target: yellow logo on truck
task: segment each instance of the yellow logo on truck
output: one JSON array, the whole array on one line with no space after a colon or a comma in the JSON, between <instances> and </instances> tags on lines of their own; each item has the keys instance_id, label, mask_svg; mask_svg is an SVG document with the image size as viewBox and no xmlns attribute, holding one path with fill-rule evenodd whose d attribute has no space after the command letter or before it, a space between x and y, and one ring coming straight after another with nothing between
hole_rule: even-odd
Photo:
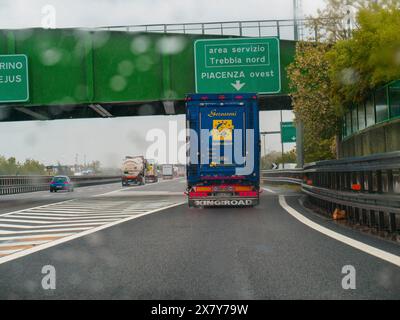
<instances>
[{"instance_id":1,"label":"yellow logo on truck","mask_svg":"<svg viewBox=\"0 0 400 320\"><path fill-rule=\"evenodd\" d=\"M213 120L213 130L212 134L213 138L213 141L232 141L233 139L233 132L234 128L233 124L233 120Z\"/></svg>"}]
</instances>

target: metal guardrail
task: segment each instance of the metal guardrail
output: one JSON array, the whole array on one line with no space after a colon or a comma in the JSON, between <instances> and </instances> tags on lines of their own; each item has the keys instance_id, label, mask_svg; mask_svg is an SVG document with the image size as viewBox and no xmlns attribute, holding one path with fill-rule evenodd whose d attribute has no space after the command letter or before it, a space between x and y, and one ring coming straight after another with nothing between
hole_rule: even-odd
<instances>
[{"instance_id":1,"label":"metal guardrail","mask_svg":"<svg viewBox=\"0 0 400 320\"><path fill-rule=\"evenodd\" d=\"M382 154L365 157L320 162L306 165L304 169L296 170L262 171L263 182L293 183L300 185L303 191L309 198L311 203L323 209L330 217L336 209L346 212L346 219L352 224L375 228L379 231L385 231L395 234L399 234L400 228L400 152Z\"/></svg>"},{"instance_id":2,"label":"metal guardrail","mask_svg":"<svg viewBox=\"0 0 400 320\"><path fill-rule=\"evenodd\" d=\"M332 20L332 24L337 24L339 19L300 19L296 20L290 19L284 20L258 20L211 22L188 23L133 25L107 26L98 27L97 30L139 32L171 33L194 34L210 35L250 37L265 37L276 36L282 39L293 40L297 38L301 40L318 39L319 35L324 28L329 24L329 20Z\"/></svg>"},{"instance_id":3,"label":"metal guardrail","mask_svg":"<svg viewBox=\"0 0 400 320\"><path fill-rule=\"evenodd\" d=\"M52 178L51 176L0 176L0 195L4 195L33 192L49 190L49 184ZM75 187L81 187L85 186L107 184L112 183L119 182L121 178L120 176L84 176L80 177L71 177L72 183L73 181Z\"/></svg>"}]
</instances>

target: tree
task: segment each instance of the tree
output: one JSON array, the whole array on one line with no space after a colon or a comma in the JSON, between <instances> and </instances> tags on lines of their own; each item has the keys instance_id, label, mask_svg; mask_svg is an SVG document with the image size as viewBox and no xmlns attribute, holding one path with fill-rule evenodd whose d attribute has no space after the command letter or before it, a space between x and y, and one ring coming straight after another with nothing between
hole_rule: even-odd
<instances>
[{"instance_id":1,"label":"tree","mask_svg":"<svg viewBox=\"0 0 400 320\"><path fill-rule=\"evenodd\" d=\"M286 152L282 155L281 153L277 160L277 163L280 164L295 164L297 161L297 154L296 150L293 150Z\"/></svg>"},{"instance_id":2,"label":"tree","mask_svg":"<svg viewBox=\"0 0 400 320\"><path fill-rule=\"evenodd\" d=\"M37 161L30 159L25 160L25 162L21 164L22 163L17 162L15 158L11 157L7 159L0 155L0 175L44 175L46 174L45 170L45 166Z\"/></svg>"},{"instance_id":3,"label":"tree","mask_svg":"<svg viewBox=\"0 0 400 320\"><path fill-rule=\"evenodd\" d=\"M46 173L46 167L38 161L30 159L27 159L21 167L20 165L20 174L23 175L45 175Z\"/></svg>"},{"instance_id":4,"label":"tree","mask_svg":"<svg viewBox=\"0 0 400 320\"><path fill-rule=\"evenodd\" d=\"M304 126L305 162L311 162L335 158L335 154L332 150L332 146L335 142L335 137L339 130L340 109L336 108L331 102L331 81L329 73L330 65L326 53L330 51L331 45L326 43L308 42L298 42L296 50L296 54L294 62L289 66L288 71L292 92L293 108L296 117L296 121L301 121Z\"/></svg>"},{"instance_id":5,"label":"tree","mask_svg":"<svg viewBox=\"0 0 400 320\"><path fill-rule=\"evenodd\" d=\"M18 174L18 165L15 158L13 157L8 158L10 159L6 159L6 158L1 156L0 159L0 174L3 175L14 175Z\"/></svg>"},{"instance_id":6,"label":"tree","mask_svg":"<svg viewBox=\"0 0 400 320\"><path fill-rule=\"evenodd\" d=\"M354 19L356 12L368 5L369 0L326 0L326 5L323 10L318 10L316 16L311 16L307 17L308 21L305 26L314 31L313 40L318 41L323 41L331 43L334 43L340 40L349 39L352 33L352 28L356 27L357 23Z\"/></svg>"},{"instance_id":7,"label":"tree","mask_svg":"<svg viewBox=\"0 0 400 320\"><path fill-rule=\"evenodd\" d=\"M371 91L379 86L400 78L400 0L380 0L374 2L361 0L328 0L326 8L318 13L318 17L313 21L323 27L317 30L317 42L302 42L298 43L294 62L288 67L288 74L293 92L292 96L295 115L297 121L302 121L304 125L305 146L306 162L335 158L335 147L338 143L341 119L348 107L363 101L370 95ZM352 33L347 28L347 24L342 24L347 12L352 10L356 13Z\"/></svg>"},{"instance_id":8,"label":"tree","mask_svg":"<svg viewBox=\"0 0 400 320\"><path fill-rule=\"evenodd\" d=\"M274 163L278 163L278 159L281 157L281 153L274 151L273 151L262 157L261 162L261 168L264 170L268 170L272 169Z\"/></svg>"},{"instance_id":9,"label":"tree","mask_svg":"<svg viewBox=\"0 0 400 320\"><path fill-rule=\"evenodd\" d=\"M294 112L296 116L296 121L301 121L304 126L304 138L305 162L311 162L335 158L337 141L340 130L340 119L344 111L340 104L335 104L332 95L331 63L327 55L337 41L349 39L351 35L351 28L356 22L352 20L353 13L366 6L368 0L326 0L326 5L324 9L317 12L317 16L309 17L308 27L314 29L314 42L299 42L297 46L295 60L288 68L288 73L291 88L293 92L292 96Z\"/></svg>"},{"instance_id":10,"label":"tree","mask_svg":"<svg viewBox=\"0 0 400 320\"><path fill-rule=\"evenodd\" d=\"M333 98L335 104L340 104L348 106L361 102L370 94L372 90L380 86L389 82L400 78L400 1L387 0L389 1L383 1L380 5L373 3L359 10L357 18L358 23L358 27L353 33L353 38L346 40L337 42L328 54L328 58L330 65L330 76L332 80Z\"/></svg>"},{"instance_id":11,"label":"tree","mask_svg":"<svg viewBox=\"0 0 400 320\"><path fill-rule=\"evenodd\" d=\"M273 168L273 164L283 164L296 163L297 159L297 155L296 150L292 150L288 152L285 152L282 157L281 152L273 151L262 157L261 162L261 168L264 170L270 170Z\"/></svg>"},{"instance_id":12,"label":"tree","mask_svg":"<svg viewBox=\"0 0 400 320\"><path fill-rule=\"evenodd\" d=\"M95 173L100 173L101 169L101 165L100 161L92 161L88 166L88 168L92 170Z\"/></svg>"}]
</instances>

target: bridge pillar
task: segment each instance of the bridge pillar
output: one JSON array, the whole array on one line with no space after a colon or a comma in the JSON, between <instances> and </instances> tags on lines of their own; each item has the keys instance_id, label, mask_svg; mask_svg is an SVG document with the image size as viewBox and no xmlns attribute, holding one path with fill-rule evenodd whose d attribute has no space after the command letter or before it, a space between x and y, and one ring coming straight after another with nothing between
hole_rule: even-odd
<instances>
[{"instance_id":1,"label":"bridge pillar","mask_svg":"<svg viewBox=\"0 0 400 320\"><path fill-rule=\"evenodd\" d=\"M167 115L174 115L176 114L175 105L174 101L163 101L163 104L166 116Z\"/></svg>"}]
</instances>

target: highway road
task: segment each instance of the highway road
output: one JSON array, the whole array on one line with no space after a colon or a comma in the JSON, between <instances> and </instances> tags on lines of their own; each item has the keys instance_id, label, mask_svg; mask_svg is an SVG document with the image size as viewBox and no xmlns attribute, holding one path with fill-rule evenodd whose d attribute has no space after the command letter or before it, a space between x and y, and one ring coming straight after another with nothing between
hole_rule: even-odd
<instances>
[{"instance_id":1,"label":"highway road","mask_svg":"<svg viewBox=\"0 0 400 320\"><path fill-rule=\"evenodd\" d=\"M53 194L41 192L0 198L0 299L268 299L400 299L400 246L338 225L307 210L301 206L302 195L292 189L270 187L263 193L261 206L253 209L189 209L184 203L185 180L175 180L142 187L121 188L118 184L77 189L73 194ZM43 290L42 283L44 266L54 266L56 273L56 290ZM344 266L352 266L356 272L356 290L345 290L342 285Z\"/></svg>"}]
</instances>

